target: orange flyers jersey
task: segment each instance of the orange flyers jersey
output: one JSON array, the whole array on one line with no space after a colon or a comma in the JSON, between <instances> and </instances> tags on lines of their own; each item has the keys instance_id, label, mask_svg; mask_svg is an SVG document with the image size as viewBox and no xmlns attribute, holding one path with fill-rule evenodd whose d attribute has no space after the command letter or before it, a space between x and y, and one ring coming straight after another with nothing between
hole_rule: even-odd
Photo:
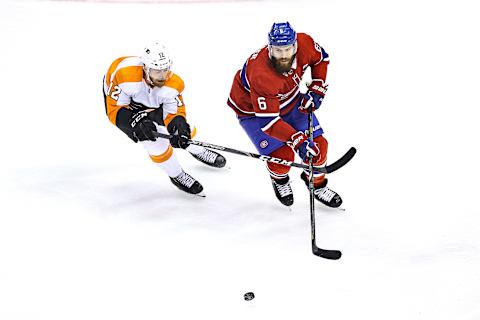
<instances>
[{"instance_id":1,"label":"orange flyers jersey","mask_svg":"<svg viewBox=\"0 0 480 320\"><path fill-rule=\"evenodd\" d=\"M181 115L185 116L185 109L181 94L184 89L184 82L179 76L173 73L162 87L152 87L148 85L144 79L143 65L139 58L133 57L122 57L115 60L109 68L105 76L103 85L106 98L106 112L111 122L115 125L118 111L122 108L126 108L135 111L151 109L163 108L163 117L166 125L176 115Z\"/></svg>"}]
</instances>

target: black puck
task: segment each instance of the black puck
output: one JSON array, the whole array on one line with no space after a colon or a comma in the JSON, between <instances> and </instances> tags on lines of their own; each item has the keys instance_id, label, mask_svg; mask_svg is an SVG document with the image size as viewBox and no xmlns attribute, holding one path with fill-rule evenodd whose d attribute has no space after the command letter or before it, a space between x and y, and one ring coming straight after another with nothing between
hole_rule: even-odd
<instances>
[{"instance_id":1,"label":"black puck","mask_svg":"<svg viewBox=\"0 0 480 320\"><path fill-rule=\"evenodd\" d=\"M244 294L244 299L247 301L253 300L255 296L253 292L248 292Z\"/></svg>"}]
</instances>

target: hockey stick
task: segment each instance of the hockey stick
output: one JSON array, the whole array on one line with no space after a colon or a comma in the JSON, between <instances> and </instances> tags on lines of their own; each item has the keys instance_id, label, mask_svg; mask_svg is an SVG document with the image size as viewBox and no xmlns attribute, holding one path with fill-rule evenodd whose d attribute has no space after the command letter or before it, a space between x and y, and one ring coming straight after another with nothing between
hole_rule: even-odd
<instances>
[{"instance_id":1,"label":"hockey stick","mask_svg":"<svg viewBox=\"0 0 480 320\"><path fill-rule=\"evenodd\" d=\"M312 251L314 255L324 258L334 260L340 259L341 255L341 251L335 250L330 250L324 249L317 247L316 243L315 222L315 217L314 194L314 176L313 155L309 153L309 183L308 187L310 195L310 209L311 231L311 237ZM313 108L311 108L308 119L309 131L309 140L313 142ZM353 157L354 153L351 157Z\"/></svg>"},{"instance_id":2,"label":"hockey stick","mask_svg":"<svg viewBox=\"0 0 480 320\"><path fill-rule=\"evenodd\" d=\"M285 160L285 159L278 158L265 155L261 155L249 152L239 150L227 147L216 145L209 143L193 140L189 140L189 144L196 145L211 149L223 151L253 158L259 159L263 161L276 163L288 166L300 168L310 170L310 166L303 164ZM351 147L343 156L333 163L329 165L321 167L315 166L312 168L316 171L323 173L331 173L341 168L352 159L356 152L356 148ZM174 136L167 134L156 132L152 133L157 137L168 139L172 138Z\"/></svg>"}]
</instances>

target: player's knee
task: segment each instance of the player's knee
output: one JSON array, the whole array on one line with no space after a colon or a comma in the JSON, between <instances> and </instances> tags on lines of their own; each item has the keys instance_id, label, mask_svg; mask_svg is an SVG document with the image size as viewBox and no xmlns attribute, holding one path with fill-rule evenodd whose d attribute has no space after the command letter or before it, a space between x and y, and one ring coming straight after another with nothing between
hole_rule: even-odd
<instances>
[{"instance_id":1,"label":"player's knee","mask_svg":"<svg viewBox=\"0 0 480 320\"><path fill-rule=\"evenodd\" d=\"M319 148L326 153L327 153L328 147L328 142L324 136L323 135L317 136L319 137L314 138L314 142L318 144Z\"/></svg>"},{"instance_id":2,"label":"player's knee","mask_svg":"<svg viewBox=\"0 0 480 320\"><path fill-rule=\"evenodd\" d=\"M321 155L320 156L314 163L315 166L320 166L325 164L327 159L328 147L328 142L324 137L323 135L322 135L315 138L314 141L318 146L320 150Z\"/></svg>"},{"instance_id":3,"label":"player's knee","mask_svg":"<svg viewBox=\"0 0 480 320\"><path fill-rule=\"evenodd\" d=\"M157 141L151 141L147 140L145 141L141 141L142 146L144 147L149 154L150 155L159 155L165 153L170 146L170 141L167 139L159 138L155 140Z\"/></svg>"},{"instance_id":4,"label":"player's knee","mask_svg":"<svg viewBox=\"0 0 480 320\"><path fill-rule=\"evenodd\" d=\"M294 161L294 159L295 155L293 151L290 147L285 145L271 153L270 156L284 160L289 161ZM287 174L290 170L290 166L283 165L279 163L269 162L267 162L267 166L270 172L274 174L281 175Z\"/></svg>"}]
</instances>

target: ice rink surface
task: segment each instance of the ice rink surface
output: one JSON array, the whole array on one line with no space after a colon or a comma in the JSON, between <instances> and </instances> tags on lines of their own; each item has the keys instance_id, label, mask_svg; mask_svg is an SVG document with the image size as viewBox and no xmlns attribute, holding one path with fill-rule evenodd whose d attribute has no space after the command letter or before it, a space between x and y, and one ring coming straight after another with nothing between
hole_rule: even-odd
<instances>
[{"instance_id":1,"label":"ice rink surface","mask_svg":"<svg viewBox=\"0 0 480 320\"><path fill-rule=\"evenodd\" d=\"M480 176L479 123L480 48L478 43L479 7L475 1L365 1L262 1L186 4L137 4L30 1L4 1L0 3L1 172L0 189L0 319L96 320L202 319L455 320L480 320L480 211L478 197ZM199 140L255 152L226 102L234 75L251 53L266 43L266 35L273 21L289 20L298 32L307 32L330 53L329 93L317 114L329 140L329 157L333 161L354 145L359 151L350 164L330 176L330 186L343 196L345 213L316 206L318 246L344 252L341 261L327 261L311 254L308 194L295 168L291 172L296 201L290 212L275 199L263 162L226 153L229 169L217 170L205 167L183 151L176 151L184 168L202 183L208 196L204 199L180 193L150 160L142 148L131 142L106 119L100 82L108 66L116 57L139 54L145 43L159 39L169 47L174 61L173 69L187 82L184 94L189 120L197 125ZM242 295L253 290L256 299L246 302Z\"/></svg>"}]
</instances>

